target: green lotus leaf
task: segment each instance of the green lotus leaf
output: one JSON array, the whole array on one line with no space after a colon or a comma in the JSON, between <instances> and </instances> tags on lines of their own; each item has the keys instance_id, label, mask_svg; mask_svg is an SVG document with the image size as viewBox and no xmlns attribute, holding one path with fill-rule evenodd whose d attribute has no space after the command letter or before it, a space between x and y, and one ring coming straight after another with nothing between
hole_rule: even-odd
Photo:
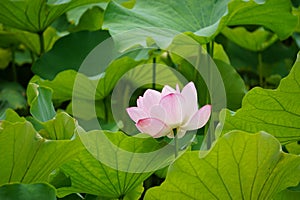
<instances>
[{"instance_id":1,"label":"green lotus leaf","mask_svg":"<svg viewBox=\"0 0 300 200\"><path fill-rule=\"evenodd\" d=\"M101 7L96 4L90 4L90 5L78 7L68 12L67 15L68 19L74 23L74 24L75 25L68 29L72 32L75 32L85 30L93 31L98 30L102 27L103 21L104 11Z\"/></svg>"},{"instance_id":2,"label":"green lotus leaf","mask_svg":"<svg viewBox=\"0 0 300 200\"><path fill-rule=\"evenodd\" d=\"M144 200L161 199L169 200L174 199L267 199L271 199L279 192L291 186L297 185L300 179L299 169L300 163L300 156L283 153L280 149L280 143L271 135L264 132L253 134L240 131L233 131L220 138L207 153L197 151L187 152L178 159L169 169L165 182L163 182L161 186L148 189Z\"/></svg>"},{"instance_id":3,"label":"green lotus leaf","mask_svg":"<svg viewBox=\"0 0 300 200\"><path fill-rule=\"evenodd\" d=\"M27 184L13 183L15 184L10 184L2 185L0 188L0 199L11 200L22 200L26 199L35 200L42 200L40 199L47 200L56 200L56 191L54 187L48 184L44 183Z\"/></svg>"},{"instance_id":4,"label":"green lotus leaf","mask_svg":"<svg viewBox=\"0 0 300 200\"><path fill-rule=\"evenodd\" d=\"M74 132L77 126L75 119L71 117L71 116L64 112L60 112L52 119L48 121L44 122L41 123L42 127L40 131L39 129L39 134L43 136L45 138L52 140L66 140L70 139L74 136Z\"/></svg>"},{"instance_id":5,"label":"green lotus leaf","mask_svg":"<svg viewBox=\"0 0 300 200\"><path fill-rule=\"evenodd\" d=\"M109 30L113 37L121 43L123 42L124 48L128 48L128 45L138 44L145 45L146 38L152 37L161 48L166 48L178 33L189 32L207 39L200 42L206 43L211 38L215 36L227 25L239 25L252 24L264 26L276 33L282 39L287 38L294 30L297 24L297 17L291 13L291 2L284 0L249 1L235 0L237 1L221 0L200 2L196 0L187 1L165 0L158 1L152 0L137 1L135 5L132 9L128 9L112 1L109 3L105 13L103 26ZM133 32L128 33L130 30Z\"/></svg>"},{"instance_id":6,"label":"green lotus leaf","mask_svg":"<svg viewBox=\"0 0 300 200\"><path fill-rule=\"evenodd\" d=\"M109 37L108 31L95 31L91 32L87 31L81 31L79 32L72 33L57 40L52 49L44 54L34 63L32 67L32 71L44 79L53 80L58 73L65 70L72 69L77 71L81 66L83 62L89 53L98 45ZM99 68L99 64L97 67Z\"/></svg>"},{"instance_id":7,"label":"green lotus leaf","mask_svg":"<svg viewBox=\"0 0 300 200\"><path fill-rule=\"evenodd\" d=\"M30 106L30 112L34 118L38 120L39 121L44 122L49 120L53 118L56 114L52 101L52 93L51 89L43 86L40 86L34 83L30 83L28 86L27 91L28 103Z\"/></svg>"},{"instance_id":8,"label":"green lotus leaf","mask_svg":"<svg viewBox=\"0 0 300 200\"><path fill-rule=\"evenodd\" d=\"M289 75L281 81L277 89L273 90L269 89L265 89L257 87L249 91L245 96L242 103L242 108L235 113L232 113L228 110L224 110L220 117L223 125L222 133L225 133L231 130L241 130L249 132L266 131L273 135L282 143L294 142L300 140L300 100L300 66L299 55Z\"/></svg>"},{"instance_id":9,"label":"green lotus leaf","mask_svg":"<svg viewBox=\"0 0 300 200\"><path fill-rule=\"evenodd\" d=\"M149 1L137 1L135 5L132 9L128 9L112 1L108 5L104 17L104 22L103 27L108 29L113 37L117 38L117 35L121 33L120 40L119 42L126 42L131 41L129 45L140 44L145 45L146 37L152 37L158 44L161 48L166 48L172 40L178 33L187 32L194 32L196 35L209 37L216 33L221 18L226 15L228 0L219 0L215 2L211 1L207 1L200 3L196 0L188 1L165 0L159 1L151 0ZM130 30L134 30L133 32L125 33ZM214 9L214 13L210 11ZM137 29L145 29L141 31ZM125 36L127 40L123 40Z\"/></svg>"},{"instance_id":10,"label":"green lotus leaf","mask_svg":"<svg viewBox=\"0 0 300 200\"><path fill-rule=\"evenodd\" d=\"M92 3L104 2L106 0L92 0L78 1L74 0L62 1L55 1L33 0L21 0L17 1L11 0L2 0L0 3L0 23L4 24L8 26L27 31L36 33L43 32L53 21L66 12L76 7Z\"/></svg>"},{"instance_id":11,"label":"green lotus leaf","mask_svg":"<svg viewBox=\"0 0 300 200\"><path fill-rule=\"evenodd\" d=\"M225 89L226 93L227 100L227 104L228 108L235 110L239 108L240 108L242 99L246 93L246 87L244 81L236 71L233 66L224 62L220 60L214 59L214 61L217 66L220 73L221 74Z\"/></svg>"},{"instance_id":12,"label":"green lotus leaf","mask_svg":"<svg viewBox=\"0 0 300 200\"><path fill-rule=\"evenodd\" d=\"M223 34L232 41L242 47L253 51L262 51L267 48L279 39L277 36L271 32L263 29L264 28L260 28L252 32L247 31L244 27L239 27L231 29L226 27L222 30L222 34Z\"/></svg>"},{"instance_id":13,"label":"green lotus leaf","mask_svg":"<svg viewBox=\"0 0 300 200\"><path fill-rule=\"evenodd\" d=\"M296 191L287 189L285 190L284 190L277 194L273 199L276 200L294 200L299 198L300 196L300 192L298 191Z\"/></svg>"},{"instance_id":14,"label":"green lotus leaf","mask_svg":"<svg viewBox=\"0 0 300 200\"><path fill-rule=\"evenodd\" d=\"M1 81L0 84L0 118L4 118L4 117L6 110L10 108L13 109L17 110L18 109L23 110L21 109L26 109L27 105L26 99L25 96L25 91L23 87L18 83L14 82L5 82Z\"/></svg>"},{"instance_id":15,"label":"green lotus leaf","mask_svg":"<svg viewBox=\"0 0 300 200\"><path fill-rule=\"evenodd\" d=\"M78 154L82 149L82 145L78 137L76 137L71 140L62 140L58 141L54 140L48 140L41 137L35 130L30 122L18 120L18 122L13 122L3 121L0 127L0 152L1 156L0 161L0 169L1 167L0 176L0 185L3 184L16 182L25 183L30 183L47 181L49 174L64 163Z\"/></svg>"},{"instance_id":16,"label":"green lotus leaf","mask_svg":"<svg viewBox=\"0 0 300 200\"><path fill-rule=\"evenodd\" d=\"M130 195L134 195L136 200L141 193L141 185L143 181L151 175L155 171L151 171L152 168L158 169L162 164L165 164L174 158L173 149L166 148L165 153L159 152L155 152L149 156L147 154L164 147L165 144L156 142L153 138L142 136L144 137L136 137L126 136L123 132L93 131L80 136L83 142L87 147L89 151L84 151L76 158L63 165L61 168L64 173L71 179L72 185L71 187L64 187L58 188L58 196L64 196L71 193L86 193L108 198L118 198Z\"/></svg>"}]
</instances>

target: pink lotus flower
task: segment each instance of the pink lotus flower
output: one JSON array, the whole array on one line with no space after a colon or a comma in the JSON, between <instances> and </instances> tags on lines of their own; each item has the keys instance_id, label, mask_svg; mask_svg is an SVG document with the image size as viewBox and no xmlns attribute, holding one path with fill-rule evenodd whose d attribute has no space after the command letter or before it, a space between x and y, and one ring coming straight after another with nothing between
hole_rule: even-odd
<instances>
[{"instance_id":1,"label":"pink lotus flower","mask_svg":"<svg viewBox=\"0 0 300 200\"><path fill-rule=\"evenodd\" d=\"M176 129L178 138L183 137L188 130L195 130L204 126L209 120L211 112L211 105L206 105L198 110L197 96L197 92L193 82L189 82L180 92L178 84L176 90L167 85L163 88L161 93L151 89L146 90L143 96L138 98L137 103L137 107L130 107L126 109L128 114L135 123L139 131L146 133L155 138L166 136L173 138L174 136L174 129Z\"/></svg>"}]
</instances>

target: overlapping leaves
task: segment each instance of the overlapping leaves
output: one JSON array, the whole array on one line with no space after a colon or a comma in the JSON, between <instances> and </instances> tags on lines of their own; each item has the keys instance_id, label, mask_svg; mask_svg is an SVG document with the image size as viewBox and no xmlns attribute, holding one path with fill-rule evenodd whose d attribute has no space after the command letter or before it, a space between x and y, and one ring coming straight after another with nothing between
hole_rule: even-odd
<instances>
[{"instance_id":1,"label":"overlapping leaves","mask_svg":"<svg viewBox=\"0 0 300 200\"><path fill-rule=\"evenodd\" d=\"M110 2L105 13L104 23L104 27L108 28L113 37L117 38L119 34L127 31L136 29L136 31L126 35L122 34L122 41L126 36L129 41L143 45L147 37L153 37L157 43L163 47L170 42L173 37L179 33L186 32L191 32L198 36L202 36L209 38L216 36L221 29L227 25L235 25L256 24L264 26L278 34L281 39L288 37L294 29L297 23L297 18L291 14L291 6L289 1L281 0L269 0L257 3L256 1L230 1L226 0L206 1L200 2L196 0L188 1L178 1L174 0L170 1L167 0L159 1L138 1L133 9L127 9L113 2ZM148 31L143 33L142 28ZM205 39L203 42L207 42Z\"/></svg>"},{"instance_id":2,"label":"overlapping leaves","mask_svg":"<svg viewBox=\"0 0 300 200\"><path fill-rule=\"evenodd\" d=\"M27 121L23 118L18 117L15 113L8 111L6 114L6 120L1 122L0 131L0 151L1 155L0 162L1 169L0 174L1 179L0 184L15 182L28 183L43 181L47 181L48 175L55 169L78 154L81 150L82 146L78 137L74 139L68 140L67 139L59 141L55 140L49 140L41 137L30 122ZM70 130L68 131L74 132L74 130Z\"/></svg>"},{"instance_id":3,"label":"overlapping leaves","mask_svg":"<svg viewBox=\"0 0 300 200\"><path fill-rule=\"evenodd\" d=\"M61 71L69 69L78 70L88 54L99 44L109 37L108 31L95 31L91 32L87 31L82 31L80 32L73 33L59 39L55 44L51 50L45 54L38 60L33 64L32 69L35 74L45 79L52 79ZM69 50L72 49L72 51Z\"/></svg>"},{"instance_id":4,"label":"overlapping leaves","mask_svg":"<svg viewBox=\"0 0 300 200\"><path fill-rule=\"evenodd\" d=\"M27 184L19 184L16 183L12 184L7 184L0 187L0 199L11 200L25 200L23 199L39 200L43 199L44 200L56 200L56 194L55 189L54 187L50 185L45 183Z\"/></svg>"},{"instance_id":5,"label":"overlapping leaves","mask_svg":"<svg viewBox=\"0 0 300 200\"><path fill-rule=\"evenodd\" d=\"M73 8L84 5L92 3L104 2L106 0L87 0L83 1L69 0L65 1L55 0L48 1L40 0L22 0L18 1L10 0L2 0L0 3L0 22L9 26L23 30L37 33L42 32L56 19L64 13Z\"/></svg>"},{"instance_id":6,"label":"overlapping leaves","mask_svg":"<svg viewBox=\"0 0 300 200\"><path fill-rule=\"evenodd\" d=\"M70 177L72 183L72 187L63 187L58 189L59 196L64 196L67 194L81 192L109 198L116 198L127 197L136 193L139 194L133 199L137 199L142 192L141 187L142 182L154 172L148 170L153 166L158 168L171 161L173 157L173 152L169 150L155 153L147 159L144 159L148 157L142 153L150 153L163 147L165 144L156 142L153 138L147 137L130 137L121 132L92 131L81 136L89 151L84 151L76 158L62 166L61 168L66 175ZM137 154L143 154L145 157L141 157ZM110 141L107 143L107 139Z\"/></svg>"},{"instance_id":7,"label":"overlapping leaves","mask_svg":"<svg viewBox=\"0 0 300 200\"><path fill-rule=\"evenodd\" d=\"M146 167L155 164L159 165L166 161L169 155L163 155L157 160L140 161L139 157L124 157L120 149L135 153L143 153L163 147L151 138L139 138L127 136L120 132L114 133L103 131L95 131L86 135L93 134L87 147L92 147L93 151L82 150L81 143L74 133L77 126L74 119L64 112L56 114L52 104L50 87L54 89L53 99L60 103L69 100L75 96L80 99L79 103L85 117L91 116L89 108L94 107L96 98L97 107L106 110L97 103L109 95L124 73L129 75L142 83L147 79L152 80L152 75L146 67L151 65L145 65L135 71L129 71L142 63L128 57L124 57L113 61L107 69L96 77L90 77L76 72L87 55L96 45L110 36L104 31L74 33L57 42L53 49L40 58L34 65L33 71L42 77L32 79L44 86L29 85L27 95L32 116L26 120L10 110L0 116L6 120L0 122L0 185L12 182L28 183L46 181L50 173L68 160L75 158L60 168L70 178L72 186L59 188L58 194L62 196L72 193L85 193L107 198L138 199L143 190L142 182L153 172ZM206 156L199 158L197 152L189 152L181 157L170 169L166 181L159 187L149 190L145 199L209 199L218 198L247 199L268 199L287 195L295 196L286 188L299 183L299 156L281 153L279 143L271 136L265 133L251 134L236 131L224 135ZM113 36L138 28L144 28L149 31L140 38L138 34L121 34L128 47L138 43L147 45L154 42L147 37L153 37L156 43L167 46L177 33L188 32L195 34L201 43L211 41L226 25L257 25L265 27L268 31L260 29L253 33L249 33L242 27L230 31L226 28L223 33L240 45L255 51L262 51L274 42L277 38L285 39L292 33L297 22L296 18L291 13L290 1L282 0L271 0L231 1L227 0L205 1L169 1L139 0L133 9L127 9L114 2L109 3L106 11L104 23ZM250 91L244 99L242 108L235 115L226 110L223 133L236 129L250 132L267 131L284 143L293 141L293 146L287 146L288 151L295 153L299 151L295 141L300 140L300 103L300 66L298 61L288 77L282 81L277 90L268 90L257 88ZM45 31L53 21L67 11L81 5L107 1L101 0L77 1L73 0L23 0L19 1L3 0L0 3L0 22L8 26L35 33L44 33L46 50L50 49L54 40L48 41L47 37L55 39L56 30ZM225 83L225 88L228 95L228 106L232 109L238 108L245 89L243 82L230 65L220 61L216 61ZM37 198L47 198L43 193L47 190L51 190L51 198L55 196L53 188L46 185L17 185L0 186L0 199L9 192L15 200L21 191L27 194L21 198L31 198L40 194ZM11 35L1 32L6 37L0 41L6 48L21 42L37 54L41 51L37 34L16 32ZM73 31L87 28L95 30L101 28L103 10L95 7L81 18L79 25ZM14 98L5 90L1 90L0 96L6 101L6 97L19 101L12 102L18 109L20 101L24 107L23 91L14 96L21 99ZM161 73L157 64L157 77L169 82L170 73ZM117 150L106 145L99 135L105 136L116 146ZM125 90L119 88L120 92L116 99L125 99ZM235 34L242 35L248 34L247 40L238 40ZM72 93L75 80L82 84ZM109 159L109 163L101 162L106 153ZM193 70L178 71L182 73L193 73ZM135 1L129 1L130 8ZM142 57L148 57L149 50ZM28 189L35 192L28 195ZM120 101L112 106L118 106ZM89 20L92 15L94 20ZM54 80L49 81L42 78Z\"/></svg>"},{"instance_id":8,"label":"overlapping leaves","mask_svg":"<svg viewBox=\"0 0 300 200\"><path fill-rule=\"evenodd\" d=\"M52 103L52 92L49 88L45 87L40 87L39 85L32 83L31 82L28 86L27 91L28 104L31 106L30 111L33 117L42 122L48 121L54 117L56 113L54 107Z\"/></svg>"},{"instance_id":9,"label":"overlapping leaves","mask_svg":"<svg viewBox=\"0 0 300 200\"><path fill-rule=\"evenodd\" d=\"M283 143L287 143L300 140L299 130L300 128L300 76L300 62L298 57L289 75L281 81L280 85L276 90L264 89L258 87L253 89L247 93L243 100L242 108L235 113L231 113L228 110L223 112L222 120L225 118L224 125L222 132L225 133L231 130L242 130L250 132L266 131L273 135Z\"/></svg>"},{"instance_id":10,"label":"overlapping leaves","mask_svg":"<svg viewBox=\"0 0 300 200\"><path fill-rule=\"evenodd\" d=\"M14 82L0 82L0 119L2 119L5 114L6 109L10 108L15 109L25 109L26 107L25 91L23 87L19 84Z\"/></svg>"},{"instance_id":11,"label":"overlapping leaves","mask_svg":"<svg viewBox=\"0 0 300 200\"><path fill-rule=\"evenodd\" d=\"M159 187L151 188L146 194L145 199L204 199L271 199L280 191L288 187L297 185L300 177L299 172L300 160L299 156L286 154L281 151L279 142L272 136L264 132L254 134L250 134L239 131L233 131L220 138L210 151L204 157L199 157L199 151L188 152L178 159L170 168L165 182Z\"/></svg>"},{"instance_id":12,"label":"overlapping leaves","mask_svg":"<svg viewBox=\"0 0 300 200\"><path fill-rule=\"evenodd\" d=\"M232 29L228 28L224 28L222 32L225 36L235 43L244 48L247 49L254 51L261 51L267 48L274 43L278 39L276 35L268 31L261 28L256 30L252 32L247 31L244 27L239 27Z\"/></svg>"}]
</instances>

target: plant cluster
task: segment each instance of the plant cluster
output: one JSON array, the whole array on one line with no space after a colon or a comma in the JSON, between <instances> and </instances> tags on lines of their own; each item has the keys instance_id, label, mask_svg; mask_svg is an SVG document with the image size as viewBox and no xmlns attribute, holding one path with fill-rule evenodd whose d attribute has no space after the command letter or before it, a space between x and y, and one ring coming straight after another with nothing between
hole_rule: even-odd
<instances>
[{"instance_id":1,"label":"plant cluster","mask_svg":"<svg viewBox=\"0 0 300 200\"><path fill-rule=\"evenodd\" d=\"M296 57L300 47L299 2L295 0L200 0L18 0L0 0L0 199L62 200L123 199L132 200L147 199L300 199L300 60ZM106 48L93 58L90 53L102 45ZM113 52L113 44L119 50L116 57Z\"/></svg>"}]
</instances>

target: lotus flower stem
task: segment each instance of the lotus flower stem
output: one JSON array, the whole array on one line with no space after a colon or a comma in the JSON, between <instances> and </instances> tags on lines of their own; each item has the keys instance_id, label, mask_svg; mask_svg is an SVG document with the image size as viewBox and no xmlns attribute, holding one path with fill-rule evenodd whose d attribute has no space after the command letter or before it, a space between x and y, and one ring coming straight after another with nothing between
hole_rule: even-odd
<instances>
[{"instance_id":1,"label":"lotus flower stem","mask_svg":"<svg viewBox=\"0 0 300 200\"><path fill-rule=\"evenodd\" d=\"M175 128L174 130L173 128L174 138L174 146L175 156L175 160L178 156L178 139L177 128Z\"/></svg>"},{"instance_id":2,"label":"lotus flower stem","mask_svg":"<svg viewBox=\"0 0 300 200\"><path fill-rule=\"evenodd\" d=\"M40 57L43 53L44 55L45 50L45 46L44 41L45 43L44 38L44 31L40 31L42 32L38 32L40 47Z\"/></svg>"},{"instance_id":3,"label":"lotus flower stem","mask_svg":"<svg viewBox=\"0 0 300 200\"><path fill-rule=\"evenodd\" d=\"M213 58L214 50L214 41L212 41L206 44L207 53L212 57L210 58Z\"/></svg>"},{"instance_id":4,"label":"lotus flower stem","mask_svg":"<svg viewBox=\"0 0 300 200\"><path fill-rule=\"evenodd\" d=\"M153 67L152 78L152 89L155 89L156 81L156 57L153 57L153 62L152 69Z\"/></svg>"},{"instance_id":5,"label":"lotus flower stem","mask_svg":"<svg viewBox=\"0 0 300 200\"><path fill-rule=\"evenodd\" d=\"M18 80L17 73L15 57L16 50L15 46L12 46L11 50L12 48L12 66L11 64L12 68L13 75L13 79L16 83Z\"/></svg>"},{"instance_id":6,"label":"lotus flower stem","mask_svg":"<svg viewBox=\"0 0 300 200\"><path fill-rule=\"evenodd\" d=\"M258 54L258 64L259 78L259 84L262 88L264 86L263 75L263 67L262 54L260 51Z\"/></svg>"}]
</instances>

